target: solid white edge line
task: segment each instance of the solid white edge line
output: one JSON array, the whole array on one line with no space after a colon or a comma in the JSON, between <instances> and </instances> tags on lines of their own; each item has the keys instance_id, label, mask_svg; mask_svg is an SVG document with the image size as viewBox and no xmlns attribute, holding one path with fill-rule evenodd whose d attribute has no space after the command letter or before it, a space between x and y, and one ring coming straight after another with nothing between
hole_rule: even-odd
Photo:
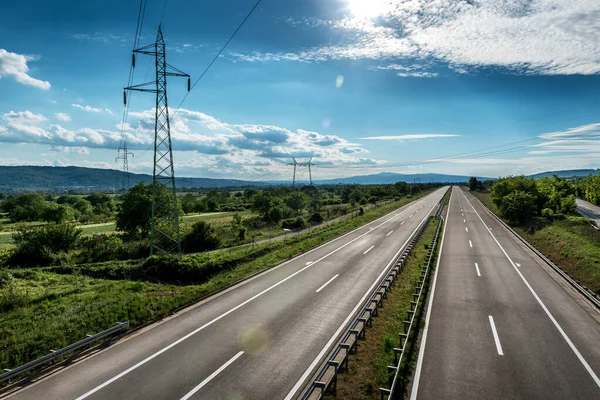
<instances>
[{"instance_id":1,"label":"solid white edge line","mask_svg":"<svg viewBox=\"0 0 600 400\"><path fill-rule=\"evenodd\" d=\"M182 337L154 353L106 381L78 397L74 400L82 400L86 398L117 380L180 343L221 319L230 314L259 297L302 272L357 240L367 235L371 231L367 231L339 247L308 265L304 267L280 281L274 284L222 314ZM417 203L434 194L434 192L429 195L417 200L416 203L409 206L399 214L396 214L375 227L381 226L395 218L397 216L407 211L411 208L416 207ZM383 218L383 216L369 223L370 224ZM338 239L349 234L349 232L336 239ZM366 227L364 225L354 231ZM295 259L305 255L305 254L296 257Z\"/></svg>"},{"instance_id":2,"label":"solid white edge line","mask_svg":"<svg viewBox=\"0 0 600 400\"><path fill-rule=\"evenodd\" d=\"M478 263L475 263L476 271L478 276L481 277L480 269L479 268Z\"/></svg>"},{"instance_id":3,"label":"solid white edge line","mask_svg":"<svg viewBox=\"0 0 600 400\"><path fill-rule=\"evenodd\" d=\"M441 259L443 247L446 235L446 231L448 224L449 214L453 191L451 186L451 193L448 204L446 216L444 223L444 228L436 265L436 268L431 289L431 293L425 319L425 323L420 346L419 347L419 353L413 381L413 383L410 400L416 400L418 391L419 383L423 362L427 336L432 309L438 275Z\"/></svg>"},{"instance_id":4,"label":"solid white edge line","mask_svg":"<svg viewBox=\"0 0 600 400\"><path fill-rule=\"evenodd\" d=\"M394 231L393 230L389 232L386 236L387 236L391 235Z\"/></svg>"},{"instance_id":5,"label":"solid white edge line","mask_svg":"<svg viewBox=\"0 0 600 400\"><path fill-rule=\"evenodd\" d=\"M334 280L340 275L338 274L337 274L334 276L324 284L316 290L316 293L318 293L330 283Z\"/></svg>"},{"instance_id":6,"label":"solid white edge line","mask_svg":"<svg viewBox=\"0 0 600 400\"><path fill-rule=\"evenodd\" d=\"M373 244L372 246L367 249L363 254L364 255L366 255L369 251L375 247Z\"/></svg>"},{"instance_id":7,"label":"solid white edge line","mask_svg":"<svg viewBox=\"0 0 600 400\"><path fill-rule=\"evenodd\" d=\"M489 320L491 327L494 339L498 354L500 355L504 355L497 331L496 328L493 318L490 314L489 316Z\"/></svg>"},{"instance_id":8,"label":"solid white edge line","mask_svg":"<svg viewBox=\"0 0 600 400\"><path fill-rule=\"evenodd\" d=\"M379 283L383 276L389 269L391 265L396 259L410 240L412 236L424 222L426 217L417 225L409 237L395 254L370 287L356 305L350 313L313 361L309 366L284 399L285 400L289 400L293 399L296 393L317 365L329 350L333 343L337 340L339 335L359 309L378 283ZM428 216L437 205L435 202L426 216Z\"/></svg>"},{"instance_id":9,"label":"solid white edge line","mask_svg":"<svg viewBox=\"0 0 600 400\"><path fill-rule=\"evenodd\" d=\"M238 353L218 369L214 372L208 377L195 387L183 397L182 396L181 400L187 400L204 386L210 382L213 379L220 373L235 361L245 352L241 351Z\"/></svg>"},{"instance_id":10,"label":"solid white edge line","mask_svg":"<svg viewBox=\"0 0 600 400\"><path fill-rule=\"evenodd\" d=\"M472 249L473 246L471 239L470 241L469 239L469 244Z\"/></svg>"},{"instance_id":11,"label":"solid white edge line","mask_svg":"<svg viewBox=\"0 0 600 400\"><path fill-rule=\"evenodd\" d=\"M534 297L567 343L584 367L598 386L600 388L600 379L593 370L575 346L559 324L542 301L510 257L493 234L469 200L465 196L464 192L463 195L474 211L482 223L486 228L496 243L502 251L510 263L521 278Z\"/></svg>"}]
</instances>

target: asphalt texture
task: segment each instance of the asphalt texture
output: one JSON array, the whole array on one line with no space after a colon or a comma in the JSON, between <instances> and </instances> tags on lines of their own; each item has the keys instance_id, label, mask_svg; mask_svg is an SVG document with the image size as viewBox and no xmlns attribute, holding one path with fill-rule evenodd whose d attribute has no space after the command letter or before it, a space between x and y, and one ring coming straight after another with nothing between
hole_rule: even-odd
<instances>
[{"instance_id":1,"label":"asphalt texture","mask_svg":"<svg viewBox=\"0 0 600 400\"><path fill-rule=\"evenodd\" d=\"M594 205L584 200L580 199L576 199L577 211L578 213L595 222L598 227L600 227L600 207Z\"/></svg>"},{"instance_id":2,"label":"asphalt texture","mask_svg":"<svg viewBox=\"0 0 600 400\"><path fill-rule=\"evenodd\" d=\"M166 320L127 338L99 353L33 384L8 397L12 399L193 399L273 399L292 398L349 323L358 306L417 228L435 208L447 188L443 188L362 227L208 299Z\"/></svg>"},{"instance_id":3,"label":"asphalt texture","mask_svg":"<svg viewBox=\"0 0 600 400\"><path fill-rule=\"evenodd\" d=\"M428 312L411 394L411 400L448 399L600 399L600 313L585 301L582 296L564 282L556 273L489 214L488 210L469 193L454 186L449 206L440 258L428 304Z\"/></svg>"}]
</instances>

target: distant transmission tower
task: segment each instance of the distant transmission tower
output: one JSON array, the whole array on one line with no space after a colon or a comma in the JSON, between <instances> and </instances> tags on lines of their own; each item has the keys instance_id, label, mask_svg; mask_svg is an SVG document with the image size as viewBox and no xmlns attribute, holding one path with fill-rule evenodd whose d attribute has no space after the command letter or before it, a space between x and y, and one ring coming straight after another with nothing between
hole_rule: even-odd
<instances>
[{"instance_id":1,"label":"distant transmission tower","mask_svg":"<svg viewBox=\"0 0 600 400\"><path fill-rule=\"evenodd\" d=\"M122 169L121 190L124 192L130 188L130 178L128 166L128 156L130 155L134 158L134 153L127 151L127 144L125 140L124 140L122 145L118 149L118 155L115 159L115 161L122 160Z\"/></svg>"},{"instance_id":2,"label":"distant transmission tower","mask_svg":"<svg viewBox=\"0 0 600 400\"><path fill-rule=\"evenodd\" d=\"M179 212L177 201L170 128L167 97L167 76L188 77L188 93L190 89L190 76L176 68L166 63L165 46L161 25L159 25L156 42L134 50L132 58L132 66L135 67L135 57L136 53L155 56L156 80L124 88L124 100L126 104L127 90L156 93L155 122L154 153L153 184L150 249L151 257L155 252L166 253L176 253L181 256L181 243L179 225ZM156 198L161 184L165 184L172 191L173 201L170 206Z\"/></svg>"},{"instance_id":3,"label":"distant transmission tower","mask_svg":"<svg viewBox=\"0 0 600 400\"><path fill-rule=\"evenodd\" d=\"M311 167L317 165L311 162L313 157L310 158L308 162L297 162L293 156L292 157L293 162L286 164L293 166L293 182L292 186L294 187L295 186L296 176L297 167L308 167L310 185L313 185Z\"/></svg>"}]
</instances>

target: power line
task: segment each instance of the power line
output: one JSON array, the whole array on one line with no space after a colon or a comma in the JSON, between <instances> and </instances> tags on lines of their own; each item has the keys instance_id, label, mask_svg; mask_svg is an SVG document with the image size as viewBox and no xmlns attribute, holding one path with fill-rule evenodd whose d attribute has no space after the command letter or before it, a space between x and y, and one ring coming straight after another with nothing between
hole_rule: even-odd
<instances>
[{"instance_id":1,"label":"power line","mask_svg":"<svg viewBox=\"0 0 600 400\"><path fill-rule=\"evenodd\" d=\"M236 35L262 1L263 0L258 0L255 4L227 41L222 47L217 54L208 65L191 87L190 89L183 98L172 116L174 117L188 96L191 91L195 87L216 61L228 45Z\"/></svg>"}]
</instances>

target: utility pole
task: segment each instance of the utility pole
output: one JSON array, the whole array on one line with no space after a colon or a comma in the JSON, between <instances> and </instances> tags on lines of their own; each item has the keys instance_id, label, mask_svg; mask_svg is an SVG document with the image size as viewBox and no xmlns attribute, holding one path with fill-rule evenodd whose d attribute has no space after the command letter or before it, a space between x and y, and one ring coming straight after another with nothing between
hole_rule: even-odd
<instances>
[{"instance_id":1,"label":"utility pole","mask_svg":"<svg viewBox=\"0 0 600 400\"><path fill-rule=\"evenodd\" d=\"M127 144L125 140L123 140L123 144L118 148L118 155L115 159L116 163L119 160L123 160L122 169L121 190L124 192L130 188L130 179L128 167L128 156L130 155L134 158L134 153L127 151Z\"/></svg>"},{"instance_id":2,"label":"utility pole","mask_svg":"<svg viewBox=\"0 0 600 400\"><path fill-rule=\"evenodd\" d=\"M156 80L124 88L124 102L126 103L127 91L136 91L156 93L155 122L154 153L153 182L150 247L150 256L157 252L168 254L176 253L181 256L181 242L179 226L179 212L177 201L168 106L167 97L167 76L188 77L188 93L190 89L190 76L176 68L166 63L165 45L161 25L159 25L156 42L134 50L132 57L132 64L134 68L136 54L155 56ZM172 203L169 207L156 198L161 184L166 185L172 194Z\"/></svg>"}]
</instances>

